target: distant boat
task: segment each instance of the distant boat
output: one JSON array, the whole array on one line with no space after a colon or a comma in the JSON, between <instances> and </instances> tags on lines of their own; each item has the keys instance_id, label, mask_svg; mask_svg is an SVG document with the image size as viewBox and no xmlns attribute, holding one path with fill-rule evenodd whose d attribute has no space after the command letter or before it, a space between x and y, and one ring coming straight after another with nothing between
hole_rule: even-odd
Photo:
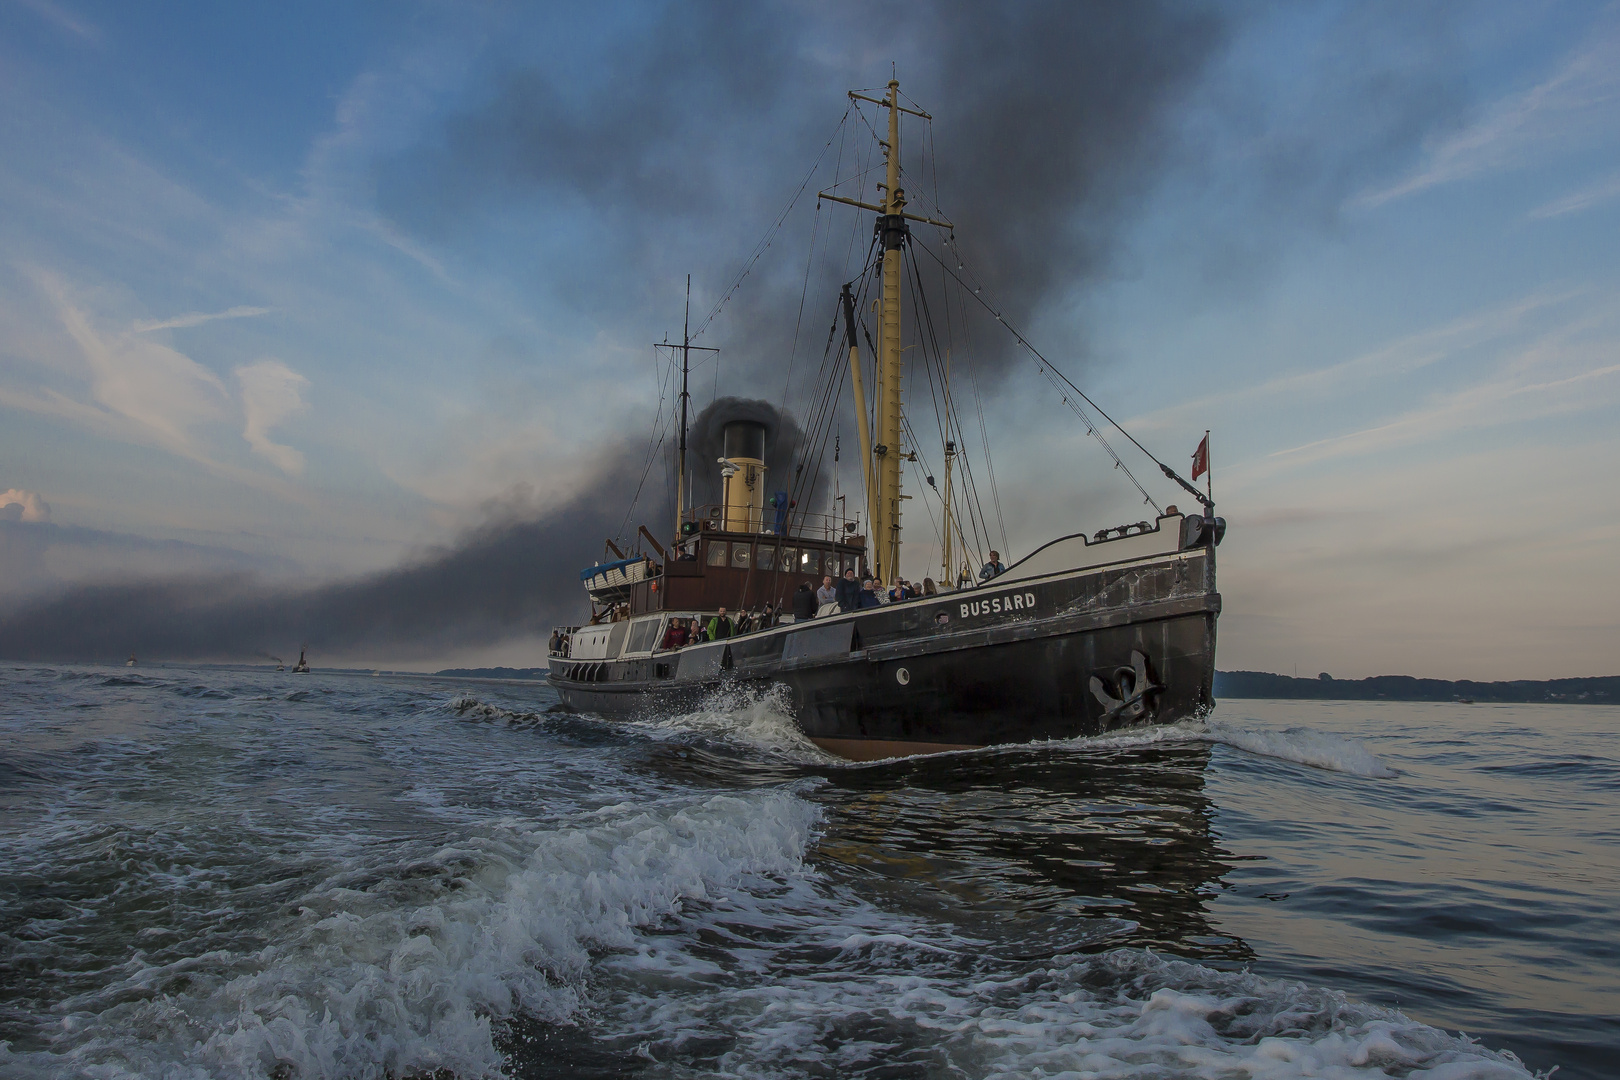
<instances>
[{"instance_id":1,"label":"distant boat","mask_svg":"<svg viewBox=\"0 0 1620 1080\"><path fill-rule=\"evenodd\" d=\"M291 670L294 673L309 673L310 669L307 663L306 656L306 651L307 647L301 647L299 660Z\"/></svg>"},{"instance_id":2,"label":"distant boat","mask_svg":"<svg viewBox=\"0 0 1620 1080\"><path fill-rule=\"evenodd\" d=\"M137 657L132 653L125 663L125 666L129 667L133 667L137 665Z\"/></svg>"}]
</instances>

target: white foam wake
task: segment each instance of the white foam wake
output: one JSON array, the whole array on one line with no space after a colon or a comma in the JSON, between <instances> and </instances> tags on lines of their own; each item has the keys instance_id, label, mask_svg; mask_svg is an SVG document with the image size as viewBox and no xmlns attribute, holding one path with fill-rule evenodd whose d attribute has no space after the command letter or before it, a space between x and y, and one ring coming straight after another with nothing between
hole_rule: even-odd
<instances>
[{"instance_id":1,"label":"white foam wake","mask_svg":"<svg viewBox=\"0 0 1620 1080\"><path fill-rule=\"evenodd\" d=\"M844 761L821 750L803 733L793 716L787 687L776 686L764 691L751 691L739 689L720 690L709 696L697 711L648 720L639 726L658 735L697 734L800 764L838 764Z\"/></svg>"},{"instance_id":2,"label":"white foam wake","mask_svg":"<svg viewBox=\"0 0 1620 1080\"><path fill-rule=\"evenodd\" d=\"M926 940L929 931L908 927L899 934L833 933L812 963L778 955L751 965L764 976L703 985L699 992L671 993L667 982L615 1009L614 1028L636 1033L642 1053L675 1075L879 1077L897 1075L955 1077L1264 1080L1329 1077L1344 1080L1528 1080L1530 1074L1515 1057L1410 1020L1398 1012L1354 1003L1331 991L1167 960L1141 950L1120 950L1098 957L1059 956L1050 963L1004 971L985 959L981 943L948 939L946 948Z\"/></svg>"},{"instance_id":3,"label":"white foam wake","mask_svg":"<svg viewBox=\"0 0 1620 1080\"><path fill-rule=\"evenodd\" d=\"M1207 724L1208 738L1212 741L1259 755L1353 775L1381 779L1393 778L1399 774L1358 741L1300 726L1279 730L1258 730L1242 728L1211 719Z\"/></svg>"},{"instance_id":4,"label":"white foam wake","mask_svg":"<svg viewBox=\"0 0 1620 1080\"><path fill-rule=\"evenodd\" d=\"M705 902L755 878L768 881L797 871L820 811L790 793L776 792L647 805L621 804L591 812L579 826L547 830L522 821L506 821L404 865L354 857L296 900L267 947L244 956L218 949L158 968L133 959L118 984L58 1005L63 1024L51 1051L21 1054L0 1046L0 1067L8 1076L185 1077L231 1076L380 1077L449 1070L458 1077L496 1076L503 1069L491 1022L515 1012L559 1022L581 1008L592 953L632 947L639 929L676 916L688 902Z\"/></svg>"}]
</instances>

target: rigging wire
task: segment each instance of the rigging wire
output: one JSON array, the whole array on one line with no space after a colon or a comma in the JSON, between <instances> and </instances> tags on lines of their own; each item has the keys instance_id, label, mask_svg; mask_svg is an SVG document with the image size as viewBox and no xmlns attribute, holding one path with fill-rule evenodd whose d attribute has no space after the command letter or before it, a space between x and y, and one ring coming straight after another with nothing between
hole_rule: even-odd
<instances>
[{"instance_id":1,"label":"rigging wire","mask_svg":"<svg viewBox=\"0 0 1620 1080\"><path fill-rule=\"evenodd\" d=\"M691 336L691 340L695 340L701 336L739 289L755 265L772 243L774 238L804 193L848 118L851 110L847 107L844 114L791 198L754 248L734 282Z\"/></svg>"},{"instance_id":2,"label":"rigging wire","mask_svg":"<svg viewBox=\"0 0 1620 1080\"><path fill-rule=\"evenodd\" d=\"M920 265L914 258L911 262L912 276L909 283L913 300L911 308L918 344L923 360L923 370L927 377L942 449L949 440L950 420L948 407L942 406L939 388L936 384L934 369L942 363L937 333L937 329L920 275ZM920 441L913 432L909 416L905 420L914 452L920 453ZM943 514L945 504L944 495L936 490L934 494L938 497ZM936 527L936 536L943 535L941 527ZM932 469L928 467L928 475L932 476ZM982 516L982 508L974 507L979 512Z\"/></svg>"},{"instance_id":3,"label":"rigging wire","mask_svg":"<svg viewBox=\"0 0 1620 1080\"><path fill-rule=\"evenodd\" d=\"M633 515L652 466L659 458L658 452L668 437L676 415L675 403L671 402L669 416L665 417L663 407L668 395L676 367L673 350L678 347L666 342L654 344L654 364L658 363L659 349L666 348L671 350L668 363L664 367L659 389L659 395L652 428L649 432L649 442L647 456L638 485L619 530L614 537L615 541L625 538L629 520Z\"/></svg>"},{"instance_id":4,"label":"rigging wire","mask_svg":"<svg viewBox=\"0 0 1620 1080\"><path fill-rule=\"evenodd\" d=\"M1005 528L1002 518L997 485L983 407L983 396L977 376L976 354L971 343L971 323L966 317L966 309L964 304L963 332L969 379L972 386L978 422L980 446L984 454L992 497L992 502L995 507L1003 548L1007 543ZM970 510L977 507L981 516L979 520L969 519L974 528L976 540L982 527L984 548L990 546L990 525L982 516L982 505L977 486L977 476L973 469L971 457L965 453L967 442L964 436L962 443L964 448L963 461L965 482L971 494ZM962 431L958 416L958 433L966 435Z\"/></svg>"},{"instance_id":5,"label":"rigging wire","mask_svg":"<svg viewBox=\"0 0 1620 1080\"><path fill-rule=\"evenodd\" d=\"M1034 358L1040 371L1058 391L1063 401L1085 424L1089 434L1093 436L1147 502L1162 514L1162 510L1126 465L1085 411L1081 401L1093 409L1172 479L1179 479L1174 472L1144 447L1065 375L1048 361L1034 346L975 290L970 293ZM969 289L968 283L946 265L943 259L923 242L913 240L915 245L937 261L947 274L958 281L965 289ZM1080 401L1074 401L1062 387L1067 386Z\"/></svg>"},{"instance_id":6,"label":"rigging wire","mask_svg":"<svg viewBox=\"0 0 1620 1080\"><path fill-rule=\"evenodd\" d=\"M814 217L811 243L807 259L801 294L783 390L781 408L785 413L789 393L791 389L794 364L808 290L808 286L814 261L821 215L821 206L818 198Z\"/></svg>"},{"instance_id":7,"label":"rigging wire","mask_svg":"<svg viewBox=\"0 0 1620 1080\"><path fill-rule=\"evenodd\" d=\"M804 456L795 468L794 481L790 491L790 516L801 521L808 515L819 479L819 469L805 472L810 460L820 461L824 455L827 436L836 424L838 403L841 399L844 368L848 365L848 351L840 347L834 354L834 344L838 340L841 308L835 307L817 381L822 388L819 402L814 400L806 411L806 436L804 440ZM871 280L871 251L877 244L874 236L867 263L860 277L850 283L859 299L864 300ZM801 503L805 508L796 515L791 514L791 503ZM834 357L830 378L826 378L829 358ZM863 472L862 484L864 493L865 477Z\"/></svg>"}]
</instances>

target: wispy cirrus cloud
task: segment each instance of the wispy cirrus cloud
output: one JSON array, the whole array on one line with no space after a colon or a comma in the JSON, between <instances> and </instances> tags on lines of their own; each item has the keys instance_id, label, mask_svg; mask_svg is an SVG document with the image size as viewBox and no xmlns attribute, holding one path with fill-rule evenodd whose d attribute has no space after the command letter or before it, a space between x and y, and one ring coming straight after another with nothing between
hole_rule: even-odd
<instances>
[{"instance_id":1,"label":"wispy cirrus cloud","mask_svg":"<svg viewBox=\"0 0 1620 1080\"><path fill-rule=\"evenodd\" d=\"M1348 385L1407 376L1459 353L1521 332L1532 318L1543 317L1587 293L1583 288L1536 291L1506 303L1491 305L1401 337L1350 358L1319 366L1309 366L1257 382L1198 397L1133 417L1126 424L1133 432L1185 431L1194 418L1225 410L1261 408L1262 403L1316 401L1340 392Z\"/></svg>"},{"instance_id":2,"label":"wispy cirrus cloud","mask_svg":"<svg viewBox=\"0 0 1620 1080\"><path fill-rule=\"evenodd\" d=\"M171 449L193 451L191 431L198 424L218 420L225 414L230 395L220 377L176 349L130 334L107 334L97 328L86 310L76 304L65 284L51 275L41 275L39 283L53 302L63 328L79 349L89 367L91 398L109 413L132 424L156 443Z\"/></svg>"},{"instance_id":3,"label":"wispy cirrus cloud","mask_svg":"<svg viewBox=\"0 0 1620 1080\"><path fill-rule=\"evenodd\" d=\"M1431 404L1410 411L1386 423L1272 452L1271 457L1313 462L1346 455L1368 453L1394 446L1435 439L1470 428L1584 410L1595 407L1588 384L1620 375L1620 364L1613 364L1554 379L1532 382L1501 379L1446 395Z\"/></svg>"},{"instance_id":4,"label":"wispy cirrus cloud","mask_svg":"<svg viewBox=\"0 0 1620 1080\"><path fill-rule=\"evenodd\" d=\"M1435 443L1467 431L1574 415L1613 407L1620 399L1620 363L1613 362L1620 343L1620 303L1610 296L1591 309L1575 314L1523 346L1504 353L1488 371L1437 393L1378 423L1269 452L1266 461L1254 463L1258 473L1271 466L1294 466L1425 443Z\"/></svg>"},{"instance_id":5,"label":"wispy cirrus cloud","mask_svg":"<svg viewBox=\"0 0 1620 1080\"><path fill-rule=\"evenodd\" d=\"M59 29L87 42L99 43L101 36L99 28L94 24L57 3L46 0L16 0L20 5L30 10Z\"/></svg>"},{"instance_id":6,"label":"wispy cirrus cloud","mask_svg":"<svg viewBox=\"0 0 1620 1080\"><path fill-rule=\"evenodd\" d=\"M1546 155L1588 147L1596 141L1620 137L1620 29L1611 18L1605 26L1595 29L1589 41L1568 57L1553 74L1531 88L1502 98L1483 111L1477 121L1432 145L1423 164L1407 177L1388 187L1367 191L1351 200L1352 205L1375 207L1431 188L1480 175L1525 167L1543 160Z\"/></svg>"},{"instance_id":7,"label":"wispy cirrus cloud","mask_svg":"<svg viewBox=\"0 0 1620 1080\"><path fill-rule=\"evenodd\" d=\"M214 474L289 497L297 497L285 482L221 460L219 430L240 409L244 424L241 434L253 452L293 477L303 472L304 454L271 438L274 427L307 408L302 393L308 381L281 361L267 358L235 369L241 398L218 375L183 352L145 337L142 329L109 330L71 286L52 273L34 272L31 277L50 301L60 327L74 348L36 357L58 385L0 386L0 405L66 420L121 443L154 446L201 465ZM136 328L184 322L183 318L134 323ZM260 309L231 308L257 313Z\"/></svg>"},{"instance_id":8,"label":"wispy cirrus cloud","mask_svg":"<svg viewBox=\"0 0 1620 1080\"><path fill-rule=\"evenodd\" d=\"M1616 173L1601 181L1564 197L1544 204L1531 212L1529 218L1538 220L1553 218L1581 212L1620 197L1620 173Z\"/></svg>"},{"instance_id":9,"label":"wispy cirrus cloud","mask_svg":"<svg viewBox=\"0 0 1620 1080\"><path fill-rule=\"evenodd\" d=\"M243 437L254 451L290 475L302 474L305 455L292 447L272 441L270 429L308 408L302 394L310 381L278 359L263 359L237 368L235 372L241 387L244 419Z\"/></svg>"},{"instance_id":10,"label":"wispy cirrus cloud","mask_svg":"<svg viewBox=\"0 0 1620 1080\"><path fill-rule=\"evenodd\" d=\"M132 333L145 333L165 329L186 328L217 320L262 316L270 312L271 308L248 306L236 306L221 312L211 313L192 312L160 320L138 321L132 325Z\"/></svg>"}]
</instances>

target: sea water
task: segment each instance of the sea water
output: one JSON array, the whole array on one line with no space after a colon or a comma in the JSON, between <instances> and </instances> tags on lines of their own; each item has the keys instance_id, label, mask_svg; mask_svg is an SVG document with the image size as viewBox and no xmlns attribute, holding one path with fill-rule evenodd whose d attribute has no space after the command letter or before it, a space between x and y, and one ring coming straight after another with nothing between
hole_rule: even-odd
<instances>
[{"instance_id":1,"label":"sea water","mask_svg":"<svg viewBox=\"0 0 1620 1080\"><path fill-rule=\"evenodd\" d=\"M1609 707L1226 701L1208 721L1102 738L858 765L829 758L799 736L775 699L720 698L698 713L617 723L550 711L557 699L541 684L229 669L7 666L0 679L0 1075L11 1077L1244 1077L1514 1078L1557 1070L1561 1079L1620 1075L1619 710Z\"/></svg>"}]
</instances>

